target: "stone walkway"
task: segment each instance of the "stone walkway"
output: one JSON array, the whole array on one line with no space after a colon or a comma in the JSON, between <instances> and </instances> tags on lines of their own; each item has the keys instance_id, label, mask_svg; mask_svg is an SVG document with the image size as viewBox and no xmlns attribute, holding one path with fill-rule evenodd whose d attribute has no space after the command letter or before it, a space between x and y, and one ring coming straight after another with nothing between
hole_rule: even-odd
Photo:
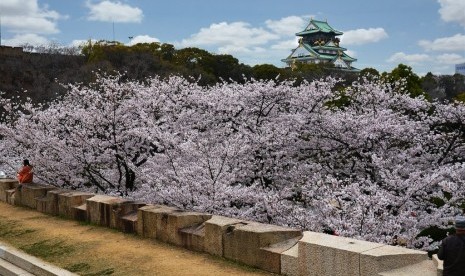
<instances>
[{"instance_id":1,"label":"stone walkway","mask_svg":"<svg viewBox=\"0 0 465 276\"><path fill-rule=\"evenodd\" d=\"M230 262L205 254L197 253L133 235L124 234L110 229L86 224L51 216L25 208L13 206L0 202L0 241L59 267L66 269L81 275L233 275L275 275Z\"/></svg>"}]
</instances>

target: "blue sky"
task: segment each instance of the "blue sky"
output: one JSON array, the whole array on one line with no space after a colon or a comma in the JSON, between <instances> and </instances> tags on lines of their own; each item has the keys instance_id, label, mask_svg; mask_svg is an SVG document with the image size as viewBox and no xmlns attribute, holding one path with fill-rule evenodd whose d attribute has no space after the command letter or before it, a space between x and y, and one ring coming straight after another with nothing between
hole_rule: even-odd
<instances>
[{"instance_id":1,"label":"blue sky","mask_svg":"<svg viewBox=\"0 0 465 276\"><path fill-rule=\"evenodd\" d=\"M465 62L465 0L317 0L310 1L302 0L237 0L233 1L221 0L81 0L0 0L2 45L18 46L27 43L32 45L55 43L66 46L79 44L89 39L117 40L126 44L156 41L174 44L176 48L199 47L214 53L226 53L236 57L243 63L251 65L268 63L281 67L285 66L280 60L288 56L293 48L298 47L295 33L304 29L310 18L327 21L334 28L344 32L340 45L348 49L348 53L359 60L352 65L359 68L373 67L380 71L390 71L400 63L408 64L420 75L430 72L437 74L454 74L455 64Z\"/></svg>"}]
</instances>

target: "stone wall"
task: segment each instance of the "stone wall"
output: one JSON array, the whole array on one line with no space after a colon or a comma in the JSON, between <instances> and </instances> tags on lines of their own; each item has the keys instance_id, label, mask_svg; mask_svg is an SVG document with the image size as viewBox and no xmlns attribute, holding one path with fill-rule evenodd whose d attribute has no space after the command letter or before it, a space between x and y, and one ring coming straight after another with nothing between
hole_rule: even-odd
<instances>
[{"instance_id":1,"label":"stone wall","mask_svg":"<svg viewBox=\"0 0 465 276\"><path fill-rule=\"evenodd\" d=\"M17 47L3 46L4 45L0 46L0 55L16 56L20 56L23 55L23 48L21 47Z\"/></svg>"},{"instance_id":2,"label":"stone wall","mask_svg":"<svg viewBox=\"0 0 465 276\"><path fill-rule=\"evenodd\" d=\"M411 275L434 276L442 274L442 264L437 258L429 259L426 252L313 232L196 212L192 212L167 206L147 204L120 198L60 189L48 185L24 184L19 190L15 179L0 179L0 200L10 204L34 208L41 212L89 222L98 225L137 234L148 239L154 239L192 250L211 254L278 274L295 276L304 275Z\"/></svg>"}]
</instances>

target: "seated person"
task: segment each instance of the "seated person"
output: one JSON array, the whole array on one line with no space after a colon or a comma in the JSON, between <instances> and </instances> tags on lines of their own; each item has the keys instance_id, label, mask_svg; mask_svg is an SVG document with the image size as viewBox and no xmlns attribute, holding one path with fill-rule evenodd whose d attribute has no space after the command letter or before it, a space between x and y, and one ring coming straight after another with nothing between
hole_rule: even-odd
<instances>
[{"instance_id":1,"label":"seated person","mask_svg":"<svg viewBox=\"0 0 465 276\"><path fill-rule=\"evenodd\" d=\"M33 167L30 165L29 160L25 159L23 162L23 167L19 170L17 174L17 178L19 182L19 184L32 183L33 181Z\"/></svg>"}]
</instances>

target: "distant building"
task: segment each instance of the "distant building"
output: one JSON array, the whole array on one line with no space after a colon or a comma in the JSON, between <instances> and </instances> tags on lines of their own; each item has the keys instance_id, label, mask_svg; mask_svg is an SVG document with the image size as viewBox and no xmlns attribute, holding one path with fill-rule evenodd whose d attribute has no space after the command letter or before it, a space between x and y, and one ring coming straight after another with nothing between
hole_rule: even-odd
<instances>
[{"instance_id":1,"label":"distant building","mask_svg":"<svg viewBox=\"0 0 465 276\"><path fill-rule=\"evenodd\" d=\"M465 75L465 63L461 63L463 64L457 64L455 67L455 73Z\"/></svg>"},{"instance_id":2,"label":"distant building","mask_svg":"<svg viewBox=\"0 0 465 276\"><path fill-rule=\"evenodd\" d=\"M303 31L296 33L296 36L300 36L298 47L292 50L291 54L286 58L281 60L284 62L290 67L294 67L298 63L312 63L316 64L323 63L331 63L337 68L350 71L360 71L352 66L352 63L356 61L356 59L351 57L345 53L346 48L340 47L339 42L341 41L336 37L343 34L343 33L334 29L325 21L320 21L312 19Z\"/></svg>"}]
</instances>

